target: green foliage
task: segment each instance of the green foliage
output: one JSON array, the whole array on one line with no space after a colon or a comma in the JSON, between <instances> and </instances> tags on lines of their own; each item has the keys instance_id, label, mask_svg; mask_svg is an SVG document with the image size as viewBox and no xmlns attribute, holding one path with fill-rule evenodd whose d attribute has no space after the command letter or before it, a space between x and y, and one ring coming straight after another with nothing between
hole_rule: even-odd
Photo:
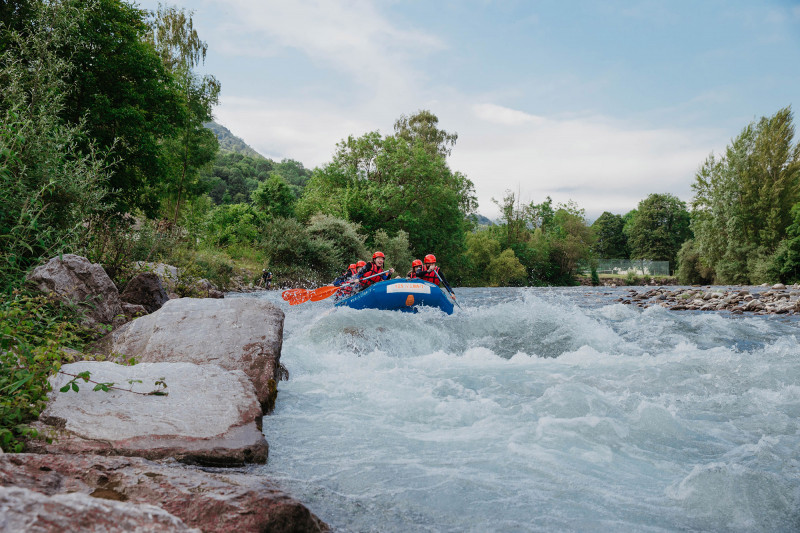
<instances>
[{"instance_id":1,"label":"green foliage","mask_svg":"<svg viewBox=\"0 0 800 533\"><path fill-rule=\"evenodd\" d=\"M793 220L791 209L799 200L798 191L800 184L800 145L793 143L794 135L791 108L784 108L771 117L763 117L745 127L726 149L724 156L710 155L698 171L692 186L695 196L692 203L693 227L697 247L703 260L714 269L719 283L748 283L774 275L766 265L777 252Z\"/></svg>"},{"instance_id":2,"label":"green foliage","mask_svg":"<svg viewBox=\"0 0 800 533\"><path fill-rule=\"evenodd\" d=\"M398 275L404 275L411 267L412 258L408 234L400 229L395 236L391 238L384 230L378 230L375 235L373 240L375 249L384 252L386 259L384 269L395 268ZM368 257L371 257L371 253Z\"/></svg>"},{"instance_id":3,"label":"green foliage","mask_svg":"<svg viewBox=\"0 0 800 533\"><path fill-rule=\"evenodd\" d=\"M254 206L265 214L268 218L279 217L292 217L294 214L294 206L296 198L290 187L282 177L278 174L273 172L267 180L260 183L256 189L251 194L251 199Z\"/></svg>"},{"instance_id":4,"label":"green foliage","mask_svg":"<svg viewBox=\"0 0 800 533\"><path fill-rule=\"evenodd\" d=\"M366 237L360 233L360 227L356 224L334 217L326 215L315 215L310 221L307 230L311 237L320 240L330 242L337 253L337 259L341 265L340 270L350 264L369 257L369 253L364 245ZM385 252L390 260L389 252ZM405 243L407 249L407 237Z\"/></svg>"},{"instance_id":5,"label":"green foliage","mask_svg":"<svg viewBox=\"0 0 800 533\"><path fill-rule=\"evenodd\" d=\"M240 243L253 243L259 240L263 223L262 216L249 204L219 205L211 210L208 216L205 236L205 242L212 245L225 246Z\"/></svg>"},{"instance_id":6,"label":"green foliage","mask_svg":"<svg viewBox=\"0 0 800 533\"><path fill-rule=\"evenodd\" d=\"M278 266L285 266L284 275L295 276L299 274L308 277L318 278L321 274L324 280L331 278L341 272L343 261L339 256L332 242L320 236L313 236L303 224L295 219L287 218L276 218L265 227L261 243L267 255L270 264L274 271L278 272Z\"/></svg>"},{"instance_id":7,"label":"green foliage","mask_svg":"<svg viewBox=\"0 0 800 533\"><path fill-rule=\"evenodd\" d=\"M625 222L622 216L609 213L604 211L601 216L593 223L591 227L594 232L596 240L592 250L596 257L610 259L621 259L628 258L630 253L628 247L627 237L624 231Z\"/></svg>"},{"instance_id":8,"label":"green foliage","mask_svg":"<svg viewBox=\"0 0 800 533\"><path fill-rule=\"evenodd\" d=\"M490 231L486 230L480 230L476 232L467 234L466 239L466 243L467 247L466 256L468 263L468 270L465 281L469 285L483 286L489 284L489 266L494 258L500 255L501 249L500 243L497 239L493 238Z\"/></svg>"},{"instance_id":9,"label":"green foliage","mask_svg":"<svg viewBox=\"0 0 800 533\"><path fill-rule=\"evenodd\" d=\"M591 282L593 286L597 286L600 285L600 280L599 275L595 266L591 266Z\"/></svg>"},{"instance_id":10,"label":"green foliage","mask_svg":"<svg viewBox=\"0 0 800 533\"><path fill-rule=\"evenodd\" d=\"M213 132L218 141L220 153L232 153L241 155L256 159L266 159L261 154L245 143L245 141L233 134L229 129L218 123L213 121L209 121L203 125Z\"/></svg>"},{"instance_id":11,"label":"green foliage","mask_svg":"<svg viewBox=\"0 0 800 533\"><path fill-rule=\"evenodd\" d=\"M694 240L690 239L684 242L677 256L677 267L675 273L680 282L687 285L704 284L710 284L714 279L714 273L713 269L704 264L699 251Z\"/></svg>"},{"instance_id":12,"label":"green foliage","mask_svg":"<svg viewBox=\"0 0 800 533\"><path fill-rule=\"evenodd\" d=\"M26 425L37 418L45 406L47 394L51 389L47 379L59 369L62 362L69 359L62 350L67 347L80 350L85 342L93 338L91 332L76 325L80 322L73 309L41 296L33 297L16 293L12 295L0 296L0 447L7 452L19 452L24 449L24 439L36 437L36 432Z\"/></svg>"},{"instance_id":13,"label":"green foliage","mask_svg":"<svg viewBox=\"0 0 800 533\"><path fill-rule=\"evenodd\" d=\"M498 256L493 259L489 265L489 277L490 283L494 286L512 286L521 285L525 283L527 276L526 269L516 257L513 250L507 248Z\"/></svg>"},{"instance_id":14,"label":"green foliage","mask_svg":"<svg viewBox=\"0 0 800 533\"><path fill-rule=\"evenodd\" d=\"M669 261L673 268L676 263L678 253L683 243L692 236L690 226L690 217L684 202L670 194L652 194L639 203L635 215L633 215L628 235L628 242L630 247L632 259L647 259L657 261Z\"/></svg>"},{"instance_id":15,"label":"green foliage","mask_svg":"<svg viewBox=\"0 0 800 533\"><path fill-rule=\"evenodd\" d=\"M170 179L169 168L164 156L166 146L163 140L173 138L178 132L177 127L185 122L187 110L175 79L167 69L155 49L145 38L148 32L146 12L120 0L63 0L49 5L66 17L74 17L70 40L59 49L60 56L69 59L74 67L66 80L69 91L62 117L72 124L85 123L87 143L93 141L116 162L108 184L119 212L129 212L138 207L155 216L160 204L158 195L160 183ZM39 31L49 31L45 25Z\"/></svg>"},{"instance_id":16,"label":"green foliage","mask_svg":"<svg viewBox=\"0 0 800 533\"><path fill-rule=\"evenodd\" d=\"M0 93L0 215L0 287L6 291L19 285L26 271L42 259L51 257L77 244L85 232L81 222L83 218L103 210L104 187L107 177L103 160L89 148L82 154L76 148L84 133L82 127L64 124L59 120L68 86L62 79L75 69L58 55L57 50L74 44L74 32L81 19L79 10L46 5L37 10L35 26L46 26L51 30L10 35L7 49L0 59L0 80L4 88Z\"/></svg>"},{"instance_id":17,"label":"green foliage","mask_svg":"<svg viewBox=\"0 0 800 533\"><path fill-rule=\"evenodd\" d=\"M375 235L378 229L395 236L400 229L408 234L412 250L416 256L434 252L444 267L457 263L465 247L465 234L470 224L466 217L474 211L476 205L472 183L465 176L450 170L440 151L443 147L432 116L415 116L399 120L396 135L383 137L377 132L368 133L358 138L351 137L339 143L332 162L314 172L297 207L299 217L305 221L318 212L360 223L367 235ZM450 134L440 132L446 140Z\"/></svg>"},{"instance_id":18,"label":"green foliage","mask_svg":"<svg viewBox=\"0 0 800 533\"><path fill-rule=\"evenodd\" d=\"M217 104L220 88L219 82L211 75L200 76L192 70L204 62L207 51L207 44L201 40L193 24L193 12L178 8L160 5L151 22L148 38L175 80L186 112L179 126L180 134L165 143L166 151L174 162L170 167L171 183L164 181L161 186L167 183L170 195L174 197L174 224L178 222L181 205L185 195L195 195L204 193L199 180L198 170L213 160L218 148L216 136L202 125L211 119L212 108Z\"/></svg>"},{"instance_id":19,"label":"green foliage","mask_svg":"<svg viewBox=\"0 0 800 533\"><path fill-rule=\"evenodd\" d=\"M774 256L772 264L772 269L775 273L777 278L784 283L797 283L800 279L800 203L793 205L791 210L792 222L787 229L787 236L780 244Z\"/></svg>"}]
</instances>

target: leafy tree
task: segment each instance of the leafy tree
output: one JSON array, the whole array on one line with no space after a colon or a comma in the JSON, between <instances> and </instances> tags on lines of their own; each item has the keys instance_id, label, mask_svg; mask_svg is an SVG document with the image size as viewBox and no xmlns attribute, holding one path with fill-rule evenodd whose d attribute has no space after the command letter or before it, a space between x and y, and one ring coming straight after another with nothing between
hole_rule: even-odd
<instances>
[{"instance_id":1,"label":"leafy tree","mask_svg":"<svg viewBox=\"0 0 800 533\"><path fill-rule=\"evenodd\" d=\"M792 222L791 208L798 200L798 187L800 183L800 147L795 143L791 109L787 107L771 117L763 117L745 127L726 149L724 156L710 155L698 171L692 187L696 195L692 203L693 226L697 246L703 260L714 269L717 281L723 283L750 283L757 269L763 272L763 266L775 252L786 235L786 229Z\"/></svg>"},{"instance_id":2,"label":"leafy tree","mask_svg":"<svg viewBox=\"0 0 800 533\"><path fill-rule=\"evenodd\" d=\"M489 275L490 281L493 286L511 286L524 284L527 277L526 269L516 257L512 249L506 249L498 256L492 260L489 266Z\"/></svg>"},{"instance_id":3,"label":"leafy tree","mask_svg":"<svg viewBox=\"0 0 800 533\"><path fill-rule=\"evenodd\" d=\"M713 282L714 270L704 264L693 238L684 242L678 253L677 260L677 266L675 274L682 283L690 285L699 284L708 284Z\"/></svg>"},{"instance_id":4,"label":"leafy tree","mask_svg":"<svg viewBox=\"0 0 800 533\"><path fill-rule=\"evenodd\" d=\"M77 150L77 145L85 133L80 126L63 123L58 114L63 110L67 86L64 80L72 66L57 53L59 49L70 46L76 38L76 29L82 22L82 12L74 8L43 4L39 6L30 30L10 35L6 50L0 57L0 80L4 89L0 92L0 290L10 290L20 284L27 269L44 259L79 244L86 232L82 220L104 211L105 186L108 176L102 156L93 151L90 144L85 155Z\"/></svg>"},{"instance_id":5,"label":"leafy tree","mask_svg":"<svg viewBox=\"0 0 800 533\"><path fill-rule=\"evenodd\" d=\"M438 128L438 117L428 110L420 110L416 114L409 116L402 115L395 123L394 127L395 135L411 144L419 141L431 155L437 154L445 157L450 155L458 137L457 133L449 133Z\"/></svg>"},{"instance_id":6,"label":"leafy tree","mask_svg":"<svg viewBox=\"0 0 800 533\"><path fill-rule=\"evenodd\" d=\"M476 204L472 182L460 173L451 171L437 146L430 145L427 137L414 136L410 139L397 136L382 137L378 132L370 132L359 138L350 137L337 145L337 151L332 162L315 171L298 206L298 214L304 220L316 213L324 213L360 223L369 236L382 229L389 235L396 235L399 230L405 231L409 236L412 249L416 255L435 253L445 267L453 264L460 258L465 246L465 233L470 224L466 217L474 211Z\"/></svg>"},{"instance_id":7,"label":"leafy tree","mask_svg":"<svg viewBox=\"0 0 800 533\"><path fill-rule=\"evenodd\" d=\"M155 216L159 205L158 184L168 178L168 165L164 155L163 139L171 138L176 132L176 127L185 121L186 112L175 80L166 68L159 55L145 39L148 29L145 19L146 13L121 0L64 0L52 4L53 8L68 13L78 13L70 42L59 49L60 57L69 59L73 66L65 80L68 91L61 116L73 124L85 123L86 137L81 146L87 154L92 141L115 162L109 185L118 210L124 212L138 207Z\"/></svg>"},{"instance_id":8,"label":"leafy tree","mask_svg":"<svg viewBox=\"0 0 800 533\"><path fill-rule=\"evenodd\" d=\"M622 216L613 214L606 211L591 225L594 232L596 239L593 249L596 256L602 258L627 258L629 255L627 237L623 231L625 224Z\"/></svg>"},{"instance_id":9,"label":"leafy tree","mask_svg":"<svg viewBox=\"0 0 800 533\"><path fill-rule=\"evenodd\" d=\"M307 229L308 233L311 237L331 242L336 252L335 260L342 271L347 265L368 257L368 252L364 244L366 237L360 233L360 227L356 224L334 217L326 215L315 215L311 220Z\"/></svg>"},{"instance_id":10,"label":"leafy tree","mask_svg":"<svg viewBox=\"0 0 800 533\"><path fill-rule=\"evenodd\" d=\"M674 266L681 246L687 239L691 238L690 219L685 203L671 194L652 194L639 203L630 227L629 242L632 259L646 259L658 261L668 261Z\"/></svg>"},{"instance_id":11,"label":"leafy tree","mask_svg":"<svg viewBox=\"0 0 800 533\"><path fill-rule=\"evenodd\" d=\"M489 266L494 258L500 255L501 249L500 241L493 238L489 230L485 230L467 234L466 239L467 250L466 255L469 267L469 273L468 282L473 285L483 285L489 282L488 276Z\"/></svg>"},{"instance_id":12,"label":"leafy tree","mask_svg":"<svg viewBox=\"0 0 800 533\"><path fill-rule=\"evenodd\" d=\"M274 173L265 181L260 183L256 189L251 195L252 202L259 209L266 214L268 218L277 217L292 217L294 214L294 206L296 198L290 187L283 179L280 175Z\"/></svg>"},{"instance_id":13,"label":"leafy tree","mask_svg":"<svg viewBox=\"0 0 800 533\"><path fill-rule=\"evenodd\" d=\"M800 280L800 203L794 205L791 211L793 221L787 229L787 237L779 246L774 258L773 267L780 281L784 283L795 283Z\"/></svg>"},{"instance_id":14,"label":"leafy tree","mask_svg":"<svg viewBox=\"0 0 800 533\"><path fill-rule=\"evenodd\" d=\"M174 186L175 206L173 220L177 223L183 197L198 180L198 169L213 160L218 148L218 142L213 132L203 125L211 120L212 107L218 103L220 84L213 76L207 75L200 77L192 70L204 62L208 45L200 39L193 25L193 12L173 7L159 6L151 25L150 41L176 80L186 112L180 127L180 135L168 143L172 158L179 163Z\"/></svg>"},{"instance_id":15,"label":"leafy tree","mask_svg":"<svg viewBox=\"0 0 800 533\"><path fill-rule=\"evenodd\" d=\"M399 230L395 236L391 238L384 230L378 230L374 237L374 248L384 252L386 259L385 269L391 268L395 268L398 275L402 275L410 269L412 258L409 241L409 236L404 230Z\"/></svg>"}]
</instances>

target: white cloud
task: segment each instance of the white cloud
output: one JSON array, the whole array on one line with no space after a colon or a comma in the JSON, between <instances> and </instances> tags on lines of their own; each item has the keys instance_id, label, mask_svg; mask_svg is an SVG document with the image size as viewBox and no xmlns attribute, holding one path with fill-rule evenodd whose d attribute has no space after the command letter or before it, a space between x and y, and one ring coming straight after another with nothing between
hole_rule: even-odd
<instances>
[{"instance_id":1,"label":"white cloud","mask_svg":"<svg viewBox=\"0 0 800 533\"><path fill-rule=\"evenodd\" d=\"M524 112L493 104L479 104L472 107L476 117L483 120L497 124L508 125L516 125L537 122L541 122L541 118Z\"/></svg>"},{"instance_id":2,"label":"white cloud","mask_svg":"<svg viewBox=\"0 0 800 533\"><path fill-rule=\"evenodd\" d=\"M403 29L384 17L370 0L351 0L347 1L315 0L302 2L274 0L227 0L223 3L232 16L230 27L235 30L224 33L223 49L256 55L273 54L275 47L280 47L299 50L318 65L344 72L361 84L377 91L387 91L394 94L405 92L413 85L419 74L410 65L412 60L433 50L439 50L445 47L444 43L435 37L412 29Z\"/></svg>"}]
</instances>

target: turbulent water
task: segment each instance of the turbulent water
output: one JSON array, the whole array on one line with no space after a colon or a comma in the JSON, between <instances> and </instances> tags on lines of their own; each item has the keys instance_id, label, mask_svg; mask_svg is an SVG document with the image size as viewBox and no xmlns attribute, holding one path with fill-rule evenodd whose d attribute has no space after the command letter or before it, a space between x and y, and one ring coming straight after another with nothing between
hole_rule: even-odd
<instances>
[{"instance_id":1,"label":"turbulent water","mask_svg":"<svg viewBox=\"0 0 800 533\"><path fill-rule=\"evenodd\" d=\"M643 310L613 302L622 292L576 289L458 289L460 306L451 317L431 309L417 314L336 309L328 301L289 307L273 292L265 295L287 312L282 360L292 377L279 385L278 409L263 421L270 447L269 463L259 470L306 504L337 531L696 531L800 531L800 321L776 317L734 317L728 314L671 312L659 307Z\"/></svg>"}]
</instances>

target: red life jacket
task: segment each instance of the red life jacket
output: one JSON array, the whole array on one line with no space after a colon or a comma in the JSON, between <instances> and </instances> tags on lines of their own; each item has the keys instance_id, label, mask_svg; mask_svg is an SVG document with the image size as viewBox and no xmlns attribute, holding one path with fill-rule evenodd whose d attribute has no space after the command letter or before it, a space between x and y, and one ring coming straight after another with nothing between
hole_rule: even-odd
<instances>
[{"instance_id":1,"label":"red life jacket","mask_svg":"<svg viewBox=\"0 0 800 533\"><path fill-rule=\"evenodd\" d=\"M432 271L424 270L418 277L423 280L434 284L438 286L442 283L437 275L439 268L437 265Z\"/></svg>"},{"instance_id":2,"label":"red life jacket","mask_svg":"<svg viewBox=\"0 0 800 533\"><path fill-rule=\"evenodd\" d=\"M363 289L375 283L383 280L383 276L376 276L369 279L362 279L385 271L379 267L375 263L374 262L368 263L369 269L365 270L363 274L360 277L360 283Z\"/></svg>"}]
</instances>

